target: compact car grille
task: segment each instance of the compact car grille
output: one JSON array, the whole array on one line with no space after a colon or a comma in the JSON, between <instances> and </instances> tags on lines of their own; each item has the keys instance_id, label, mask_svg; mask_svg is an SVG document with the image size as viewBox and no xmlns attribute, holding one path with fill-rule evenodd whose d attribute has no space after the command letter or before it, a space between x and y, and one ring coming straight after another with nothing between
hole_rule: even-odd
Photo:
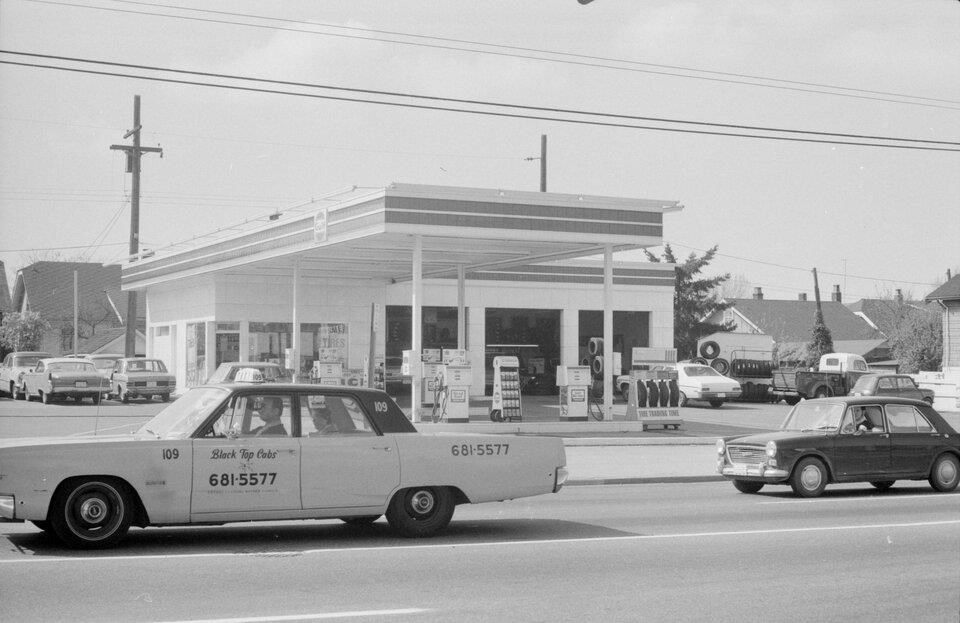
<instances>
[{"instance_id":1,"label":"compact car grille","mask_svg":"<svg viewBox=\"0 0 960 623\"><path fill-rule=\"evenodd\" d=\"M727 450L731 463L741 463L756 464L764 462L766 459L765 448L746 446L728 446Z\"/></svg>"}]
</instances>

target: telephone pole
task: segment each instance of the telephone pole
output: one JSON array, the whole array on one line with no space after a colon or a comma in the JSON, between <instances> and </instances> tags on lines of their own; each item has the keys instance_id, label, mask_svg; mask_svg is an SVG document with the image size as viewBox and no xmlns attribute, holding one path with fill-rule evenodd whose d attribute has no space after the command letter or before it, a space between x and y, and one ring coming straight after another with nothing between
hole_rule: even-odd
<instances>
[{"instance_id":1,"label":"telephone pole","mask_svg":"<svg viewBox=\"0 0 960 623\"><path fill-rule=\"evenodd\" d=\"M546 192L547 188L547 135L541 135L541 155L538 157L528 157L524 159L527 161L540 160L540 192Z\"/></svg>"},{"instance_id":2,"label":"telephone pole","mask_svg":"<svg viewBox=\"0 0 960 623\"><path fill-rule=\"evenodd\" d=\"M127 162L126 171L132 174L131 201L131 217L128 261L135 261L139 253L139 211L140 189L141 158L144 153L159 153L162 159L162 148L141 147L140 95L134 95L134 116L133 129L128 131L123 138L133 137L133 145L111 145L109 149L125 151ZM129 290L128 295L128 301L125 332L125 356L131 357L136 355L137 297L136 290Z\"/></svg>"}]
</instances>

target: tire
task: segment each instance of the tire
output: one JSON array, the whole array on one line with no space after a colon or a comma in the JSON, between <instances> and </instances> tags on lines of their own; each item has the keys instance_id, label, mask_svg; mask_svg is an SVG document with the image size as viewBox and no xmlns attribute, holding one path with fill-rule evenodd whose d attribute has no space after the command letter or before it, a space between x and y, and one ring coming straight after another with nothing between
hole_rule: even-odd
<instances>
[{"instance_id":1,"label":"tire","mask_svg":"<svg viewBox=\"0 0 960 623\"><path fill-rule=\"evenodd\" d=\"M811 498L821 496L827 484L828 478L827 470L823 462L814 457L807 457L799 461L795 467L790 479L790 484L795 494L801 497Z\"/></svg>"},{"instance_id":2,"label":"tire","mask_svg":"<svg viewBox=\"0 0 960 623\"><path fill-rule=\"evenodd\" d=\"M691 364L692 363L704 365L709 365L708 361L705 359L701 357L696 357L691 360Z\"/></svg>"},{"instance_id":3,"label":"tire","mask_svg":"<svg viewBox=\"0 0 960 623\"><path fill-rule=\"evenodd\" d=\"M753 494L759 492L763 487L765 483L759 482L738 480L734 480L733 483L734 487L739 491L746 494Z\"/></svg>"},{"instance_id":4,"label":"tire","mask_svg":"<svg viewBox=\"0 0 960 623\"><path fill-rule=\"evenodd\" d=\"M16 399L17 395L17 389L15 384L12 380L9 384L9 394L12 399Z\"/></svg>"},{"instance_id":5,"label":"tire","mask_svg":"<svg viewBox=\"0 0 960 623\"><path fill-rule=\"evenodd\" d=\"M726 359L722 358L716 358L709 364L712 368L722 375L726 375L730 369L730 364Z\"/></svg>"},{"instance_id":6,"label":"tire","mask_svg":"<svg viewBox=\"0 0 960 623\"><path fill-rule=\"evenodd\" d=\"M789 396L784 398L785 402L789 405L792 406L798 404L801 400L799 396Z\"/></svg>"},{"instance_id":7,"label":"tire","mask_svg":"<svg viewBox=\"0 0 960 623\"><path fill-rule=\"evenodd\" d=\"M825 398L833 396L833 391L828 387L821 386L816 389L814 394L814 398Z\"/></svg>"},{"instance_id":8,"label":"tire","mask_svg":"<svg viewBox=\"0 0 960 623\"><path fill-rule=\"evenodd\" d=\"M66 546L77 549L95 549L113 546L121 540L130 526L133 510L130 498L122 484L112 478L88 478L68 481L58 489L51 503L49 522L54 533Z\"/></svg>"},{"instance_id":9,"label":"tire","mask_svg":"<svg viewBox=\"0 0 960 623\"><path fill-rule=\"evenodd\" d=\"M369 515L367 516L341 517L340 520L346 524L352 526L367 526L372 524L378 520L382 515Z\"/></svg>"},{"instance_id":10,"label":"tire","mask_svg":"<svg viewBox=\"0 0 960 623\"><path fill-rule=\"evenodd\" d=\"M924 398L923 401L928 404L926 405L933 406L933 404L934 400L930 398Z\"/></svg>"},{"instance_id":11,"label":"tire","mask_svg":"<svg viewBox=\"0 0 960 623\"><path fill-rule=\"evenodd\" d=\"M490 411L490 420L493 422L502 422L503 420L502 411L498 409Z\"/></svg>"},{"instance_id":12,"label":"tire","mask_svg":"<svg viewBox=\"0 0 960 623\"><path fill-rule=\"evenodd\" d=\"M869 483L879 491L885 491L891 488L894 484L896 480L887 480L883 481L873 481Z\"/></svg>"},{"instance_id":13,"label":"tire","mask_svg":"<svg viewBox=\"0 0 960 623\"><path fill-rule=\"evenodd\" d=\"M629 383L625 383L619 387L619 391L620 395L625 401L629 401Z\"/></svg>"},{"instance_id":14,"label":"tire","mask_svg":"<svg viewBox=\"0 0 960 623\"><path fill-rule=\"evenodd\" d=\"M706 359L712 359L717 357L720 353L720 348L718 343L712 340L703 343L699 349L699 354Z\"/></svg>"},{"instance_id":15,"label":"tire","mask_svg":"<svg viewBox=\"0 0 960 623\"><path fill-rule=\"evenodd\" d=\"M169 402L170 398L170 395L168 394L162 394L160 397L162 402Z\"/></svg>"},{"instance_id":16,"label":"tire","mask_svg":"<svg viewBox=\"0 0 960 623\"><path fill-rule=\"evenodd\" d=\"M688 402L688 398L684 392L680 391L678 396L677 405L679 407L685 407Z\"/></svg>"},{"instance_id":17,"label":"tire","mask_svg":"<svg viewBox=\"0 0 960 623\"><path fill-rule=\"evenodd\" d=\"M713 408L720 408L722 405L724 401L722 400L710 400L709 403Z\"/></svg>"},{"instance_id":18,"label":"tire","mask_svg":"<svg viewBox=\"0 0 960 623\"><path fill-rule=\"evenodd\" d=\"M434 535L448 525L453 515L455 504L451 491L445 487L414 487L398 491L392 499L387 509L386 516L391 527L400 535L409 538L420 538Z\"/></svg>"},{"instance_id":19,"label":"tire","mask_svg":"<svg viewBox=\"0 0 960 623\"><path fill-rule=\"evenodd\" d=\"M16 389L15 388L14 398L17 400L28 400L28 397L25 392L25 390L22 386Z\"/></svg>"},{"instance_id":20,"label":"tire","mask_svg":"<svg viewBox=\"0 0 960 623\"><path fill-rule=\"evenodd\" d=\"M117 392L118 399L122 401L124 404L128 404L130 400L128 393L122 390L120 384L117 387Z\"/></svg>"},{"instance_id":21,"label":"tire","mask_svg":"<svg viewBox=\"0 0 960 623\"><path fill-rule=\"evenodd\" d=\"M934 489L940 492L948 492L954 490L960 482L960 461L955 455L944 453L937 457L933 465L929 478L929 482Z\"/></svg>"}]
</instances>

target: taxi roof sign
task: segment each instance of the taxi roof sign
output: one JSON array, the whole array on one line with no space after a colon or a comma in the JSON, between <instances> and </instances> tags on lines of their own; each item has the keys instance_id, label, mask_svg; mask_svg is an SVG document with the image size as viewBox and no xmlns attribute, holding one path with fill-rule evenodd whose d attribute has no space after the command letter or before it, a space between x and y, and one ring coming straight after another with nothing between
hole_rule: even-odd
<instances>
[{"instance_id":1,"label":"taxi roof sign","mask_svg":"<svg viewBox=\"0 0 960 623\"><path fill-rule=\"evenodd\" d=\"M235 382L246 383L264 383L264 378L262 372L254 368L242 368L235 374Z\"/></svg>"}]
</instances>

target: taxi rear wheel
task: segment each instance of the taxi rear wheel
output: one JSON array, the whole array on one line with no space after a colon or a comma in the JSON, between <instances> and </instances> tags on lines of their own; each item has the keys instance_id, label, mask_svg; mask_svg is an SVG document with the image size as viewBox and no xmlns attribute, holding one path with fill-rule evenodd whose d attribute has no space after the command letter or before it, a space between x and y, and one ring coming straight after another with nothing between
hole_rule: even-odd
<instances>
[{"instance_id":1,"label":"taxi rear wheel","mask_svg":"<svg viewBox=\"0 0 960 623\"><path fill-rule=\"evenodd\" d=\"M941 492L948 492L954 490L960 482L960 460L955 456L951 454L942 454L935 461L929 477L929 482L934 489Z\"/></svg>"},{"instance_id":2,"label":"taxi rear wheel","mask_svg":"<svg viewBox=\"0 0 960 623\"><path fill-rule=\"evenodd\" d=\"M60 487L54 497L48 521L55 535L69 547L80 549L93 549L113 546L123 538L131 523L133 507L130 497L122 483L112 478L90 478L69 481Z\"/></svg>"},{"instance_id":3,"label":"taxi rear wheel","mask_svg":"<svg viewBox=\"0 0 960 623\"><path fill-rule=\"evenodd\" d=\"M791 477L790 484L796 494L802 497L816 497L822 494L828 481L828 476L826 468L822 461L816 458L811 457L807 457L798 462Z\"/></svg>"},{"instance_id":4,"label":"taxi rear wheel","mask_svg":"<svg viewBox=\"0 0 960 623\"><path fill-rule=\"evenodd\" d=\"M386 513L387 520L392 528L403 537L417 538L431 536L446 527L451 519L455 508L454 497L447 487L414 487L398 491L391 501Z\"/></svg>"}]
</instances>

